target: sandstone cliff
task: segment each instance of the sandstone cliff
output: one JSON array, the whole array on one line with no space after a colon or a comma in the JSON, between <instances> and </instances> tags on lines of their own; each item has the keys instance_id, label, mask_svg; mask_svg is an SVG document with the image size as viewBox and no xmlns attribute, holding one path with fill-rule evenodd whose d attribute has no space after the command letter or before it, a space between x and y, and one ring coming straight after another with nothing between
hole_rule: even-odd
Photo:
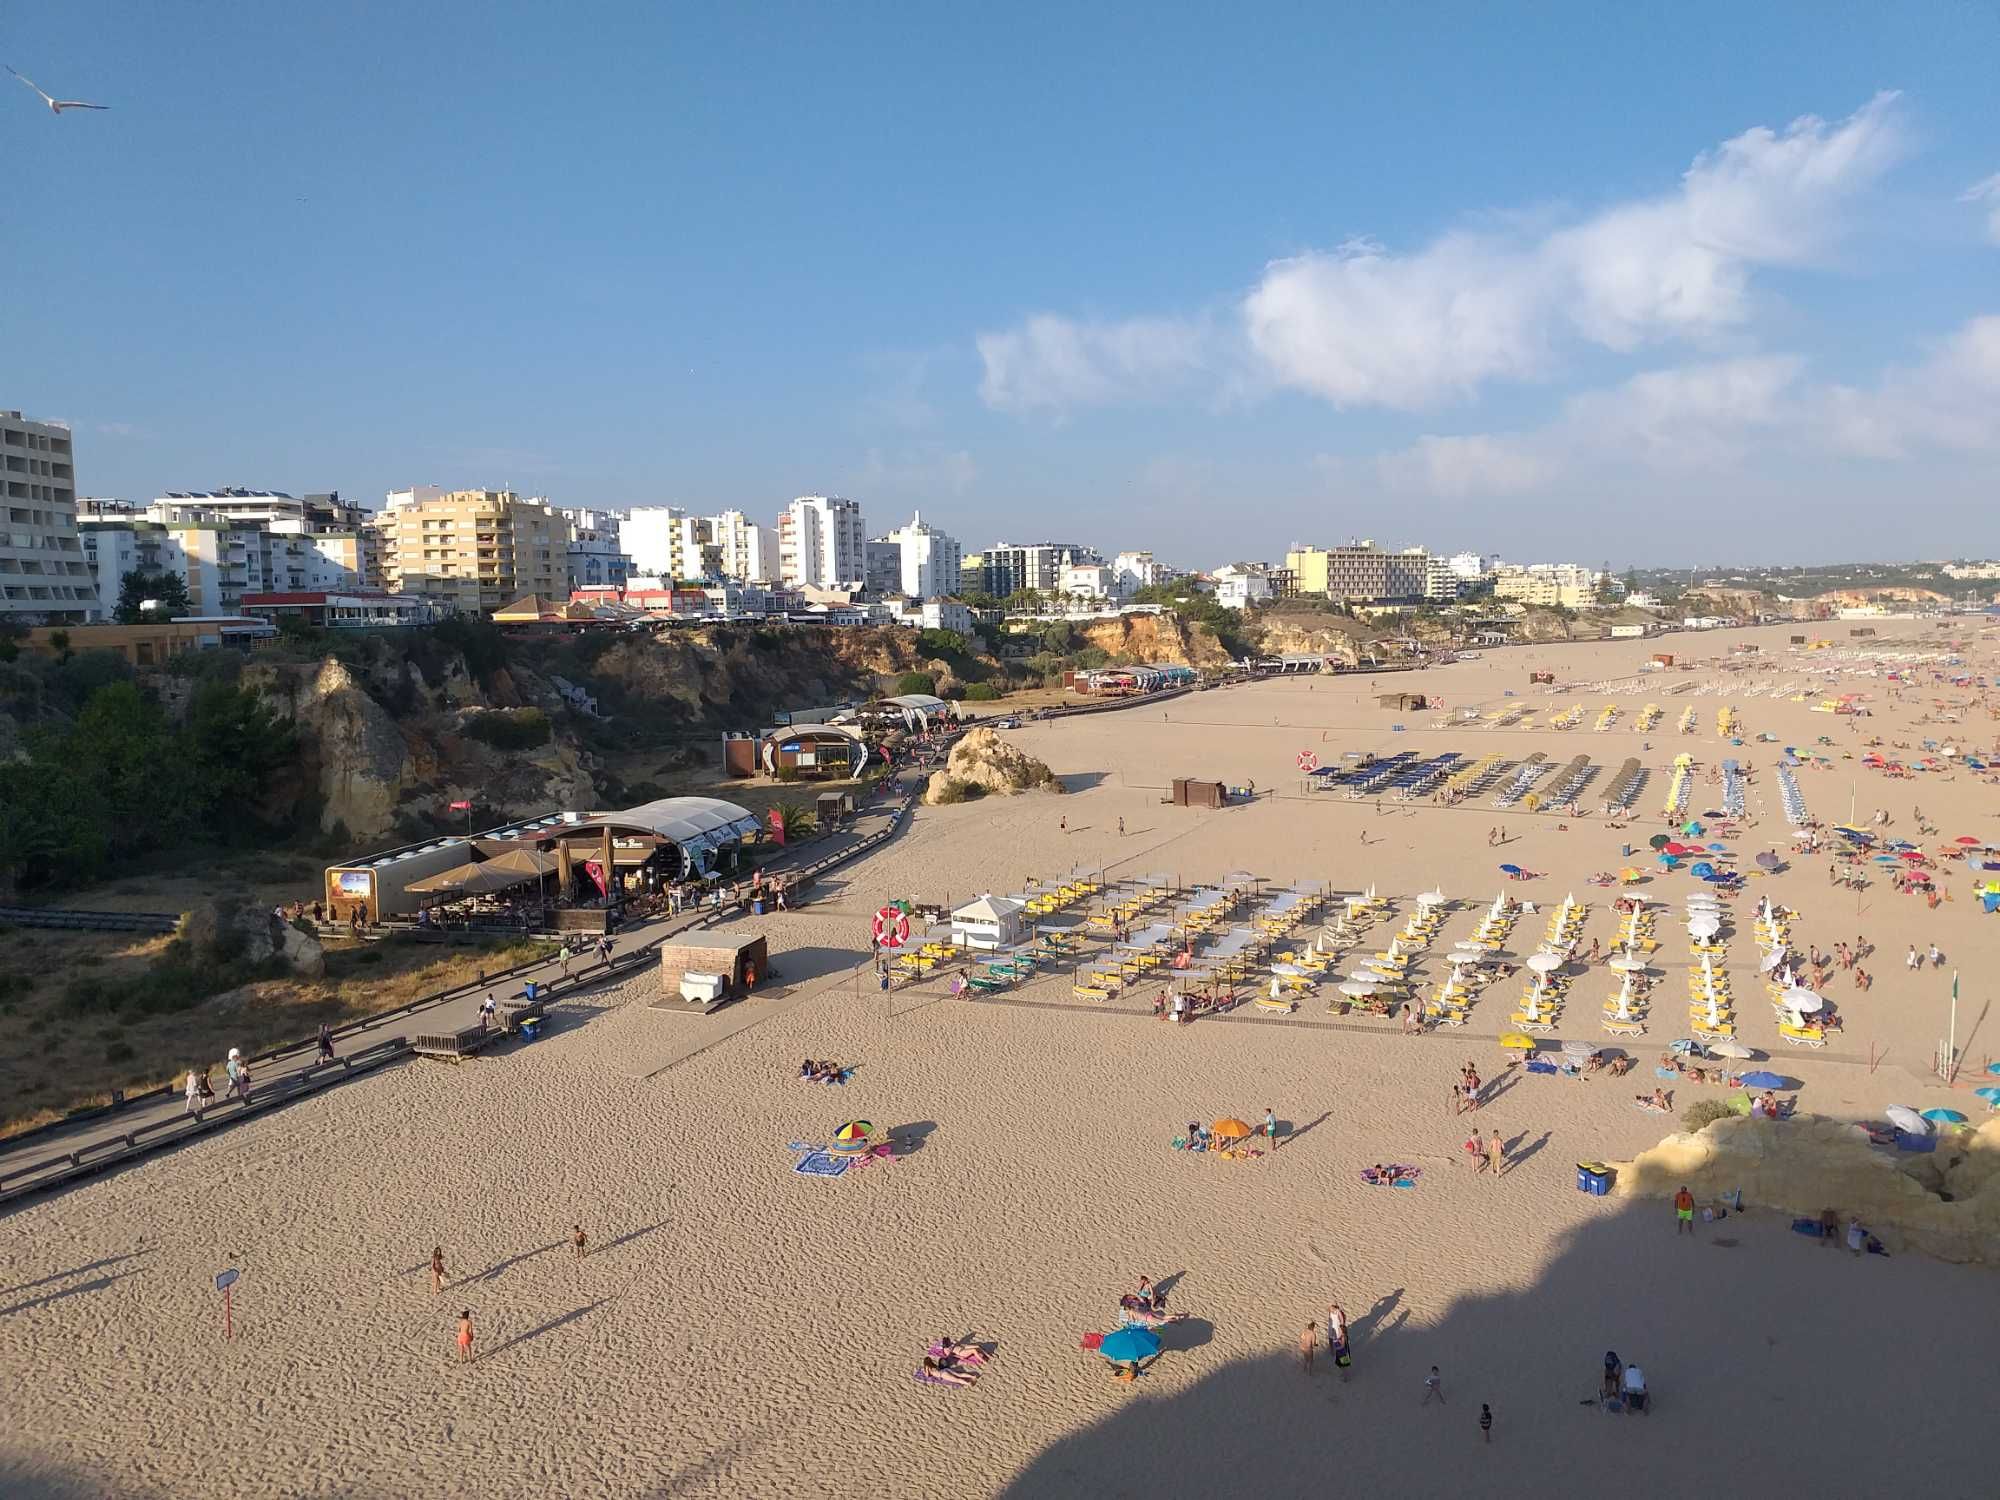
<instances>
[{"instance_id":1,"label":"sandstone cliff","mask_svg":"<svg viewBox=\"0 0 2000 1500\"><path fill-rule=\"evenodd\" d=\"M1135 614L1078 623L1077 632L1087 644L1103 650L1115 661L1157 665L1227 666L1231 658L1211 629L1204 625L1186 622L1174 615L1165 613L1157 615Z\"/></svg>"}]
</instances>

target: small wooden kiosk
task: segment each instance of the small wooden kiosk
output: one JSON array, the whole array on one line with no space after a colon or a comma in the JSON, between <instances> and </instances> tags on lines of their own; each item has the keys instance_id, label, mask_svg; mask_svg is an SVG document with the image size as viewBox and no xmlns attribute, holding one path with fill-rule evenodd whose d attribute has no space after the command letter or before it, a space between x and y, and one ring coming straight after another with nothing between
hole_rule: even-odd
<instances>
[{"instance_id":1,"label":"small wooden kiosk","mask_svg":"<svg viewBox=\"0 0 2000 1500\"><path fill-rule=\"evenodd\" d=\"M769 968L766 939L763 935L737 931L695 932L682 933L682 941L663 944L660 950L661 1005L670 1008L678 1004L700 1005L708 1012L754 993L756 986L767 979Z\"/></svg>"}]
</instances>

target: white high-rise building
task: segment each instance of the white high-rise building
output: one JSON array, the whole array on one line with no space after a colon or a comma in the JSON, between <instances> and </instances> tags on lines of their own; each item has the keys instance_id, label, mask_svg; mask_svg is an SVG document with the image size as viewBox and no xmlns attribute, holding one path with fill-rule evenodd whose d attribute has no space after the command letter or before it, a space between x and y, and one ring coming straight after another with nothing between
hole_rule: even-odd
<instances>
[{"instance_id":1,"label":"white high-rise building","mask_svg":"<svg viewBox=\"0 0 2000 1500\"><path fill-rule=\"evenodd\" d=\"M1489 560L1476 552L1461 552L1448 558L1448 566L1453 575L1462 581L1475 582L1484 577L1489 570Z\"/></svg>"},{"instance_id":2,"label":"white high-rise building","mask_svg":"<svg viewBox=\"0 0 2000 1500\"><path fill-rule=\"evenodd\" d=\"M731 509L708 519L712 535L712 543L719 550L722 577L749 583L767 583L777 580L777 562L775 538L770 529L751 520L740 510Z\"/></svg>"},{"instance_id":3,"label":"white high-rise building","mask_svg":"<svg viewBox=\"0 0 2000 1500\"><path fill-rule=\"evenodd\" d=\"M0 538L0 620L31 624L64 625L85 623L96 611L97 591L78 536L72 435L68 426L25 420L18 410L0 411Z\"/></svg>"},{"instance_id":4,"label":"white high-rise building","mask_svg":"<svg viewBox=\"0 0 2000 1500\"><path fill-rule=\"evenodd\" d=\"M1149 550L1120 552L1114 558L1111 565L1117 582L1116 592L1119 597L1128 597L1139 588L1166 582L1178 575L1175 569L1157 562Z\"/></svg>"},{"instance_id":5,"label":"white high-rise building","mask_svg":"<svg viewBox=\"0 0 2000 1500\"><path fill-rule=\"evenodd\" d=\"M679 556L681 523L686 517L685 511L676 507L634 507L627 511L620 524L621 544L631 563L630 573L635 576L654 576L670 580L678 577L676 566Z\"/></svg>"},{"instance_id":6,"label":"white high-rise building","mask_svg":"<svg viewBox=\"0 0 2000 1500\"><path fill-rule=\"evenodd\" d=\"M899 587L901 595L918 600L956 596L961 588L962 547L957 540L921 521L920 513L913 513L912 523L888 534L886 541L895 545L899 553Z\"/></svg>"},{"instance_id":7,"label":"white high-rise building","mask_svg":"<svg viewBox=\"0 0 2000 1500\"><path fill-rule=\"evenodd\" d=\"M864 523L858 502L838 497L814 495L795 498L778 519L780 580L796 587L826 587L860 586L865 579L866 543Z\"/></svg>"}]
</instances>

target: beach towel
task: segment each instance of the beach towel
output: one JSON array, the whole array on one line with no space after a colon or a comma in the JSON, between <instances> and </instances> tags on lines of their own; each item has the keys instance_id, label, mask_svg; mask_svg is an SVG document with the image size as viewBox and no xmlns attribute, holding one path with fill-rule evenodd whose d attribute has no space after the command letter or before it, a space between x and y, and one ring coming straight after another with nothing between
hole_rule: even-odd
<instances>
[{"instance_id":1,"label":"beach towel","mask_svg":"<svg viewBox=\"0 0 2000 1500\"><path fill-rule=\"evenodd\" d=\"M1669 1108L1663 1108L1648 1100L1634 1099L1635 1107L1644 1112L1652 1113L1669 1114L1673 1111Z\"/></svg>"},{"instance_id":2,"label":"beach towel","mask_svg":"<svg viewBox=\"0 0 2000 1500\"><path fill-rule=\"evenodd\" d=\"M836 1177L843 1174L852 1163L850 1158L833 1157L822 1151L811 1151L796 1162L793 1170L798 1174L821 1177Z\"/></svg>"},{"instance_id":3,"label":"beach towel","mask_svg":"<svg viewBox=\"0 0 2000 1500\"><path fill-rule=\"evenodd\" d=\"M1529 1061L1526 1065L1526 1070L1531 1073L1554 1074L1558 1072L1558 1066L1551 1062Z\"/></svg>"}]
</instances>

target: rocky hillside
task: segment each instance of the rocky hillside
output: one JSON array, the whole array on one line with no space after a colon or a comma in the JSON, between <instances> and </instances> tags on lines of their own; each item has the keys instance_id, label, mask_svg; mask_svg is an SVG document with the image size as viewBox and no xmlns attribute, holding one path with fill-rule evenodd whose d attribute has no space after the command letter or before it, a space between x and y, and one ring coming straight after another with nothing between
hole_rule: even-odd
<instances>
[{"instance_id":1,"label":"rocky hillside","mask_svg":"<svg viewBox=\"0 0 2000 1500\"><path fill-rule=\"evenodd\" d=\"M1231 658L1210 627L1165 613L1156 615L1136 614L1079 622L1076 631L1088 645L1101 649L1114 661L1153 665L1227 666Z\"/></svg>"},{"instance_id":2,"label":"rocky hillside","mask_svg":"<svg viewBox=\"0 0 2000 1500\"><path fill-rule=\"evenodd\" d=\"M471 801L476 821L593 805L605 795L600 751L689 749L725 729L761 728L781 711L869 697L909 670L932 671L943 687L954 680L950 663L922 657L915 632L894 629L782 630L719 626L666 633L561 638L475 637L455 645L450 634L402 640L374 637L338 641L335 653L310 660L255 660L243 669L242 684L299 728L298 786L280 791L318 802L320 827L362 843L426 831L449 802ZM594 715L579 699L595 699Z\"/></svg>"}]
</instances>

